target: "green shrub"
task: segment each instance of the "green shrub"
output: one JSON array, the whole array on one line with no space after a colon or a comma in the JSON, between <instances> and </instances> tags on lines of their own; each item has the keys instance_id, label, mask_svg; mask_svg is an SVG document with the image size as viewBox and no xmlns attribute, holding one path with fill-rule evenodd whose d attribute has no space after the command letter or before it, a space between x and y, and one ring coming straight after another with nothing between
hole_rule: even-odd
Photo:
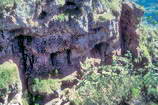
<instances>
[{"instance_id":1,"label":"green shrub","mask_svg":"<svg viewBox=\"0 0 158 105\"><path fill-rule=\"evenodd\" d=\"M28 93L25 89L25 91L23 91L22 100L22 105L29 105L29 98L30 98Z\"/></svg>"},{"instance_id":2,"label":"green shrub","mask_svg":"<svg viewBox=\"0 0 158 105\"><path fill-rule=\"evenodd\" d=\"M152 63L156 63L158 58L158 38L157 34L158 36L158 32L157 28L150 26L149 26L145 24L141 24L139 28L140 34L140 47L142 52L145 57L152 60Z\"/></svg>"},{"instance_id":3,"label":"green shrub","mask_svg":"<svg viewBox=\"0 0 158 105\"><path fill-rule=\"evenodd\" d=\"M100 104L113 105L118 105L122 100L124 101L128 100L129 97L131 93L131 90L138 87L138 84L134 83L136 82L138 77L130 74L131 70L133 70L133 67L132 60L130 57L129 59L126 57L114 57L114 61L112 65L108 65L96 67L93 66L86 61L84 62L86 63L82 64L82 68L84 68L84 75L82 79L77 87L78 94L80 98L77 98L81 100L79 104L88 105L97 104L102 105ZM140 94L138 93L133 93L136 94ZM130 53L128 56L131 55Z\"/></svg>"},{"instance_id":4,"label":"green shrub","mask_svg":"<svg viewBox=\"0 0 158 105\"><path fill-rule=\"evenodd\" d=\"M68 16L65 14L64 13L57 15L53 16L52 20L53 18L53 20L57 20L61 22L66 21L64 20L68 20Z\"/></svg>"},{"instance_id":5,"label":"green shrub","mask_svg":"<svg viewBox=\"0 0 158 105\"><path fill-rule=\"evenodd\" d=\"M14 64L11 60L10 62L6 62L1 65L0 66L0 89L6 88L10 87L8 86L11 85L19 81L17 80L19 79L18 76L18 69L16 65L17 64Z\"/></svg>"},{"instance_id":6,"label":"green shrub","mask_svg":"<svg viewBox=\"0 0 158 105\"><path fill-rule=\"evenodd\" d=\"M144 77L144 82L145 86L147 89L147 94L150 95L154 96L154 97L158 98L158 75L157 71L158 67L151 67L150 66L149 71Z\"/></svg>"},{"instance_id":7,"label":"green shrub","mask_svg":"<svg viewBox=\"0 0 158 105\"><path fill-rule=\"evenodd\" d=\"M64 5L65 4L65 0L58 0L58 2L60 5Z\"/></svg>"},{"instance_id":8,"label":"green shrub","mask_svg":"<svg viewBox=\"0 0 158 105\"><path fill-rule=\"evenodd\" d=\"M0 7L3 6L5 7L6 6L12 7L14 4L14 3L18 3L22 1L20 0L0 0Z\"/></svg>"},{"instance_id":9,"label":"green shrub","mask_svg":"<svg viewBox=\"0 0 158 105\"><path fill-rule=\"evenodd\" d=\"M106 13L102 14L95 14L94 16L94 20L97 21L103 21L115 19L115 17L111 14L113 13Z\"/></svg>"},{"instance_id":10,"label":"green shrub","mask_svg":"<svg viewBox=\"0 0 158 105\"><path fill-rule=\"evenodd\" d=\"M117 11L121 9L121 4L122 0L100 0L102 3L103 4L107 6L109 8L114 11Z\"/></svg>"},{"instance_id":11,"label":"green shrub","mask_svg":"<svg viewBox=\"0 0 158 105\"><path fill-rule=\"evenodd\" d=\"M53 92L51 91L54 91L60 88L61 82L60 84L59 80L53 79L45 79L35 78L31 81L33 81L32 85L31 88L32 86L32 91L35 92L42 93L40 94L45 93L49 94Z\"/></svg>"},{"instance_id":12,"label":"green shrub","mask_svg":"<svg viewBox=\"0 0 158 105\"><path fill-rule=\"evenodd\" d=\"M141 93L141 89L139 88L132 88L131 92L132 90L132 97L134 98L138 98L139 97Z\"/></svg>"}]
</instances>

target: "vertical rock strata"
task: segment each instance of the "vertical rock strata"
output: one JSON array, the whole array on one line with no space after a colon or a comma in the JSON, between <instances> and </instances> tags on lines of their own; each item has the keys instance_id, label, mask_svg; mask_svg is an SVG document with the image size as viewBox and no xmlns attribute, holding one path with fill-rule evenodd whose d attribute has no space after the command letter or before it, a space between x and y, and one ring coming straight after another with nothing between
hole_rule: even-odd
<instances>
[{"instance_id":1,"label":"vertical rock strata","mask_svg":"<svg viewBox=\"0 0 158 105\"><path fill-rule=\"evenodd\" d=\"M137 30L137 26L139 23L141 19L141 17L143 14L143 12L138 8L139 7L135 5L128 2L124 3L123 3L122 7L122 11L120 21L120 30L122 42L122 48L124 53L125 51L129 50L136 56L138 56L139 52L138 53L139 39L139 35L136 30Z\"/></svg>"}]
</instances>

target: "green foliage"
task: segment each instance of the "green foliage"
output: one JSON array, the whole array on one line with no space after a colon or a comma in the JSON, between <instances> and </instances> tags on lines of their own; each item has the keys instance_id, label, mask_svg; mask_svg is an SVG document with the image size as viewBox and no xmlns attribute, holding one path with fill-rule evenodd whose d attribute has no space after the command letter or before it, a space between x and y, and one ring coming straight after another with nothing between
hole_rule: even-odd
<instances>
[{"instance_id":1,"label":"green foliage","mask_svg":"<svg viewBox=\"0 0 158 105\"><path fill-rule=\"evenodd\" d=\"M82 64L82 68L84 69L84 73L83 80L81 80L77 88L78 93L80 97L81 103L85 105L99 104L99 105L103 104L112 105L117 105L123 100L128 100L129 97L127 97L131 94L131 90L133 89L133 93L135 96L139 94L138 90L136 90L139 84L133 83L138 80L138 76L132 75L130 74L133 69L133 67L132 60L130 56L132 54L128 54L127 57L114 57L114 61L112 65L108 65L96 67L93 66L86 61L84 62L86 63Z\"/></svg>"},{"instance_id":2,"label":"green foliage","mask_svg":"<svg viewBox=\"0 0 158 105\"><path fill-rule=\"evenodd\" d=\"M152 102L150 103L148 104L150 105L158 105L158 104Z\"/></svg>"},{"instance_id":3,"label":"green foliage","mask_svg":"<svg viewBox=\"0 0 158 105\"><path fill-rule=\"evenodd\" d=\"M103 104L110 105L117 105L122 101L139 100L137 99L144 100L142 99L148 100L150 101L145 104L150 105L151 102L152 104L153 99L152 99L154 96L154 99L158 99L158 74L157 72L158 68L155 64L151 62L140 68L135 69L134 64L133 66L134 61L132 57L132 54L128 52L124 57L118 57L114 56L112 65L108 65L100 66L97 67L87 60L82 64L81 64L83 69L84 75L82 79L80 80L79 84L76 89L77 91L77 99L80 100L75 103L78 105L82 104L84 105L99 104L99 105ZM136 74L134 73L138 71L142 71L142 74ZM145 98L144 96L143 94L145 94Z\"/></svg>"},{"instance_id":4,"label":"green foliage","mask_svg":"<svg viewBox=\"0 0 158 105\"><path fill-rule=\"evenodd\" d=\"M13 3L18 3L22 1L20 0L0 0L0 7L1 7L5 6L3 7L7 6L11 7L15 4Z\"/></svg>"},{"instance_id":5,"label":"green foliage","mask_svg":"<svg viewBox=\"0 0 158 105\"><path fill-rule=\"evenodd\" d=\"M104 6L110 9L109 10L109 11L104 13L98 14L99 13L94 14L94 20L97 21L103 21L115 19L114 12L116 13L117 10L118 12L121 8L121 4L120 6L122 0L100 0L103 5ZM95 7L94 10L95 12Z\"/></svg>"},{"instance_id":6,"label":"green foliage","mask_svg":"<svg viewBox=\"0 0 158 105\"><path fill-rule=\"evenodd\" d=\"M58 80L54 79L45 79L35 78L31 81L33 81L32 86L32 91L35 92L41 93L45 93L49 94L53 92L52 91L59 89L59 88L61 84Z\"/></svg>"},{"instance_id":7,"label":"green foliage","mask_svg":"<svg viewBox=\"0 0 158 105\"><path fill-rule=\"evenodd\" d=\"M157 28L143 24L141 25L140 26L140 30L139 28L141 36L140 39L140 46L142 53L144 53L143 55L149 59L152 59L150 60L154 61L154 63L157 61L158 55L158 32Z\"/></svg>"},{"instance_id":8,"label":"green foliage","mask_svg":"<svg viewBox=\"0 0 158 105\"><path fill-rule=\"evenodd\" d=\"M157 28L146 24L141 24L139 28L140 34L140 48L142 55L142 57L144 57L148 59L148 63L147 61L145 67L141 68L143 71L147 71L145 73L140 80L143 84L141 88L142 88L142 87L146 89L146 91L144 91L145 95L147 95L147 100L151 100L152 102L153 98L158 99L158 72L157 74L158 66L157 68L158 64L158 35L157 37L158 33L158 32ZM152 97L152 98L150 97L151 95Z\"/></svg>"},{"instance_id":9,"label":"green foliage","mask_svg":"<svg viewBox=\"0 0 158 105\"><path fill-rule=\"evenodd\" d=\"M139 97L141 93L141 89L139 88L133 88L131 89L132 93L132 97L134 98L138 98Z\"/></svg>"},{"instance_id":10,"label":"green foliage","mask_svg":"<svg viewBox=\"0 0 158 105\"><path fill-rule=\"evenodd\" d=\"M22 101L22 105L29 105L29 96L27 91L25 91L23 92Z\"/></svg>"},{"instance_id":11,"label":"green foliage","mask_svg":"<svg viewBox=\"0 0 158 105\"><path fill-rule=\"evenodd\" d=\"M53 16L52 20L53 18L53 20L57 20L61 22L66 21L64 20L68 20L68 16L65 14L64 13L57 15Z\"/></svg>"},{"instance_id":12,"label":"green foliage","mask_svg":"<svg viewBox=\"0 0 158 105\"><path fill-rule=\"evenodd\" d=\"M16 64L14 64L14 63L10 61L11 62L6 62L1 65L0 66L0 89L6 88L10 87L8 86L11 85L17 82L18 82L18 70Z\"/></svg>"},{"instance_id":13,"label":"green foliage","mask_svg":"<svg viewBox=\"0 0 158 105\"><path fill-rule=\"evenodd\" d=\"M99 14L95 14L94 19L96 21L102 21L111 20L115 18L112 14L111 12L109 13Z\"/></svg>"},{"instance_id":14,"label":"green foliage","mask_svg":"<svg viewBox=\"0 0 158 105\"><path fill-rule=\"evenodd\" d=\"M154 67L150 67L149 70L149 71L144 77L144 82L145 86L147 89L147 93L148 95L152 95L157 98L158 98L158 75L157 70L158 68L153 66Z\"/></svg>"},{"instance_id":15,"label":"green foliage","mask_svg":"<svg viewBox=\"0 0 158 105\"><path fill-rule=\"evenodd\" d=\"M65 4L65 0L58 0L58 2L60 5L64 5Z\"/></svg>"},{"instance_id":16,"label":"green foliage","mask_svg":"<svg viewBox=\"0 0 158 105\"><path fill-rule=\"evenodd\" d=\"M100 0L103 4L109 8L114 11L117 11L121 9L121 5L120 5L122 1L123 0Z\"/></svg>"},{"instance_id":17,"label":"green foliage","mask_svg":"<svg viewBox=\"0 0 158 105\"><path fill-rule=\"evenodd\" d=\"M51 77L52 76L56 76L60 74L59 70L57 69L53 69L50 74L49 76Z\"/></svg>"}]
</instances>

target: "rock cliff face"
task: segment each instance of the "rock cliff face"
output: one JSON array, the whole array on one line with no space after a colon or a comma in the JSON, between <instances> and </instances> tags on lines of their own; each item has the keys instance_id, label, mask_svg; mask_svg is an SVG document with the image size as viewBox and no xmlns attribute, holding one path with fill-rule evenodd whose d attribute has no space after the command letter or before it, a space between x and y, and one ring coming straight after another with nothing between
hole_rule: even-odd
<instances>
[{"instance_id":1,"label":"rock cliff face","mask_svg":"<svg viewBox=\"0 0 158 105\"><path fill-rule=\"evenodd\" d=\"M112 55L120 55L127 51L127 50L131 50L134 55L138 55L139 36L136 31L138 25L140 21L140 17L143 15L143 11L137 7L132 3L119 1L93 0L29 0L25 0L17 4L15 4L11 7L7 7L1 12L0 25L0 63L2 63L8 59L12 59L19 66L22 79L23 83L23 88L29 88L29 78L40 77L46 77L53 72L57 70L61 78L71 74L76 71L80 71L80 62L84 61L88 57L93 58L97 58L101 59L102 63L106 64L110 63L112 59ZM117 2L118 3L112 6L113 2Z\"/></svg>"}]
</instances>

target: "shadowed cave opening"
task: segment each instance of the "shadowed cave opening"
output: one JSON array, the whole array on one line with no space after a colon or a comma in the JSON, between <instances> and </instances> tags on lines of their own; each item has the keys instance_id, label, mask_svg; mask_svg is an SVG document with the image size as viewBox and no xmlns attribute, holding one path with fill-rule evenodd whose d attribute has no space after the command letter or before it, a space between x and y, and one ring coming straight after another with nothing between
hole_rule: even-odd
<instances>
[{"instance_id":1,"label":"shadowed cave opening","mask_svg":"<svg viewBox=\"0 0 158 105\"><path fill-rule=\"evenodd\" d=\"M70 1L66 1L64 5L64 10L65 8L64 13L69 15L70 16L74 15L75 17L76 15L79 16L82 14L81 6L80 5L75 3L76 2Z\"/></svg>"},{"instance_id":2,"label":"shadowed cave opening","mask_svg":"<svg viewBox=\"0 0 158 105\"><path fill-rule=\"evenodd\" d=\"M0 53L3 49L3 48L0 44Z\"/></svg>"},{"instance_id":3,"label":"shadowed cave opening","mask_svg":"<svg viewBox=\"0 0 158 105\"><path fill-rule=\"evenodd\" d=\"M99 53L100 57L101 56L105 55L107 48L109 45L107 43L103 42L96 44L93 49L94 50L98 53Z\"/></svg>"},{"instance_id":4,"label":"shadowed cave opening","mask_svg":"<svg viewBox=\"0 0 158 105\"><path fill-rule=\"evenodd\" d=\"M71 64L71 50L69 49L66 51L67 55L67 63L70 64Z\"/></svg>"},{"instance_id":5,"label":"shadowed cave opening","mask_svg":"<svg viewBox=\"0 0 158 105\"><path fill-rule=\"evenodd\" d=\"M75 3L71 1L66 1L65 5L70 6L76 6L76 3Z\"/></svg>"},{"instance_id":6,"label":"shadowed cave opening","mask_svg":"<svg viewBox=\"0 0 158 105\"><path fill-rule=\"evenodd\" d=\"M4 40L4 34L3 30L0 30L0 34Z\"/></svg>"},{"instance_id":7,"label":"shadowed cave opening","mask_svg":"<svg viewBox=\"0 0 158 105\"><path fill-rule=\"evenodd\" d=\"M57 53L51 53L50 57L51 59L52 66L56 66L57 64Z\"/></svg>"},{"instance_id":8,"label":"shadowed cave opening","mask_svg":"<svg viewBox=\"0 0 158 105\"><path fill-rule=\"evenodd\" d=\"M43 19L47 16L47 12L46 11L42 11L39 16L39 19Z\"/></svg>"}]
</instances>

